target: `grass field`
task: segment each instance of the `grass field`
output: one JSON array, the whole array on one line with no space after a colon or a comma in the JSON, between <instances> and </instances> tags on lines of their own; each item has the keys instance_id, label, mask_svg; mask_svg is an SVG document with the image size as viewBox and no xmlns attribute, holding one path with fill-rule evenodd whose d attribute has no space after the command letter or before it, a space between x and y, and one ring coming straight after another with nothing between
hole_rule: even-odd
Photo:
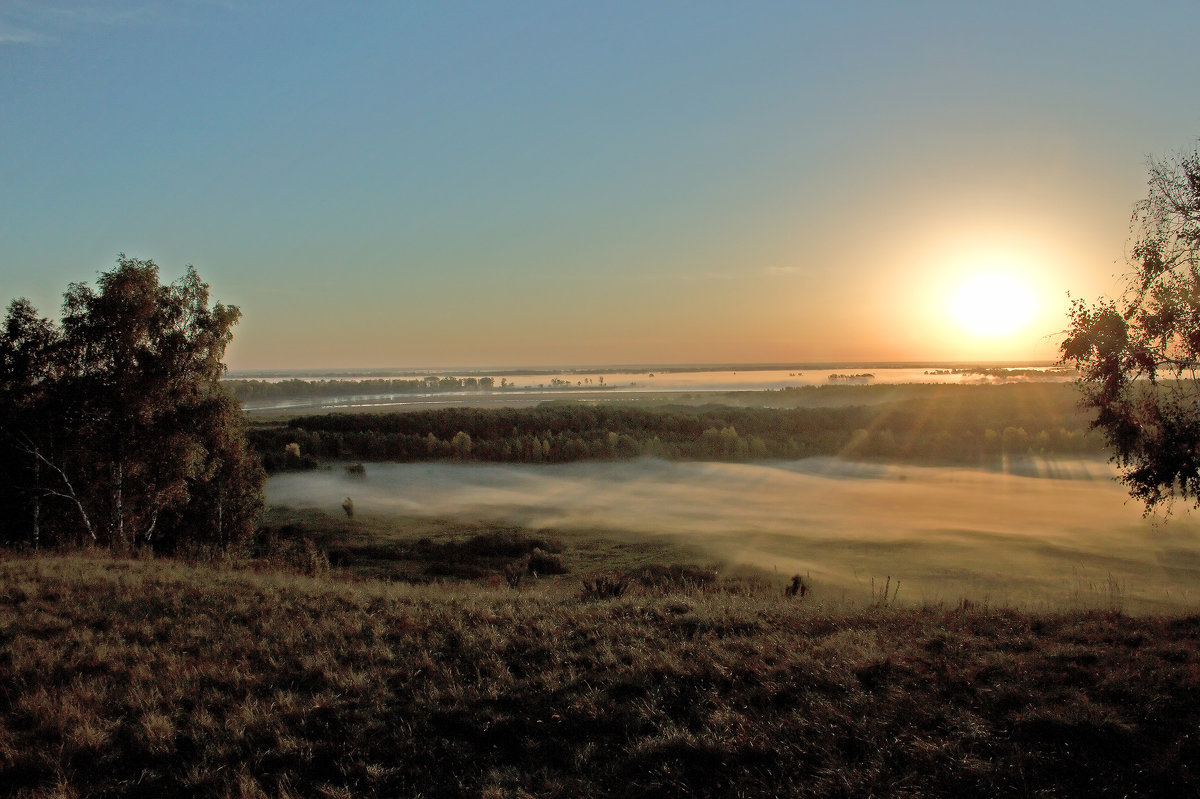
<instances>
[{"instance_id":1,"label":"grass field","mask_svg":"<svg viewBox=\"0 0 1200 799\"><path fill-rule=\"evenodd\" d=\"M1132 617L1116 612L1026 613L965 603L896 608L883 599L852 605L784 596L782 580L725 574L664 543L574 538L535 541L515 530L437 530L432 522L421 548L396 539L387 552L355 551L359 562L312 578L279 569L280 544L237 567L76 555L5 558L0 566L0 785L11 796L1080 796L1195 796L1200 789L1200 616ZM556 550L568 573L526 577L513 589L503 575L511 556L535 545ZM429 566L451 551L480 570L474 580L428 575ZM431 583L390 583L366 577L383 562L401 563ZM279 539L305 522L290 512L272 519Z\"/></svg>"}]
</instances>

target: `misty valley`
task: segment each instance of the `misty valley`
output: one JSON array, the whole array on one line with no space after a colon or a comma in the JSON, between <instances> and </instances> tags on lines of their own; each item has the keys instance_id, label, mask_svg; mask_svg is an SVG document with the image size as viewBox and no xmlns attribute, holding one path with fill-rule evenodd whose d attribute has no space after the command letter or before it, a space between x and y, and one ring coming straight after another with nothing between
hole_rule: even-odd
<instances>
[{"instance_id":1,"label":"misty valley","mask_svg":"<svg viewBox=\"0 0 1200 799\"><path fill-rule=\"evenodd\" d=\"M581 569L572 549L596 546L595 540L652 541L708 568L777 581L801 574L815 601L869 605L887 580L903 587L894 600L908 604L967 602L1026 608L1112 608L1145 611L1188 608L1200 589L1200 537L1190 512L1146 518L1119 484L1068 383L830 386L691 395L693 404L681 404L679 396L575 402L561 399L522 407L464 406L395 413L345 413L252 421L249 439L270 471L266 495L278 523L329 552L344 571L389 578L385 542L427 537L434 522L442 541L499 530L555 540L563 553L551 581ZM440 561L420 567L395 563L391 578L422 581L446 579L457 573ZM495 561L489 569L459 572L475 579L499 578L507 562ZM348 497L354 505L352 521L341 507ZM371 537L349 531L354 526L375 531ZM589 559L585 571L604 567Z\"/></svg>"}]
</instances>

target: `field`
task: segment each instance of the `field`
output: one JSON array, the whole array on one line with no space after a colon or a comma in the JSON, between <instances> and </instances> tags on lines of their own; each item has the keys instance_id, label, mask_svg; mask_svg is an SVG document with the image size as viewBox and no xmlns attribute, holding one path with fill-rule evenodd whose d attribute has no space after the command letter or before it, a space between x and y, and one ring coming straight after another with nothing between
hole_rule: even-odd
<instances>
[{"instance_id":1,"label":"field","mask_svg":"<svg viewBox=\"0 0 1200 799\"><path fill-rule=\"evenodd\" d=\"M73 556L6 559L1 565L0 781L13 796L1079 796L1190 796L1199 791L1200 616L1137 618L1115 612L1029 613L969 605L849 607L790 597L769 582L704 578L705 570L658 570L658 582L632 580L617 598L577 576L529 580L515 590L502 581L400 584L146 561Z\"/></svg>"}]
</instances>

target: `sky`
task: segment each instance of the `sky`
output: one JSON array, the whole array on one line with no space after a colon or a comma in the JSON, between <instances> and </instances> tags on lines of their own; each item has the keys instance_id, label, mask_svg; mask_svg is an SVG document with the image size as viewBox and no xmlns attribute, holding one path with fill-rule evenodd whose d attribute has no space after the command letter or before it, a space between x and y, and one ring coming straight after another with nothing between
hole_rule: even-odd
<instances>
[{"instance_id":1,"label":"sky","mask_svg":"<svg viewBox=\"0 0 1200 799\"><path fill-rule=\"evenodd\" d=\"M231 370L637 364L1053 360L1070 295L1090 299L1120 292L1132 205L1146 193L1147 159L1195 149L1200 133L1199 5L1193 2L652 2L275 2L0 0L0 303L22 295L53 316L70 281L92 281L122 253L155 261L170 281L192 263L218 299L244 311L226 359Z\"/></svg>"}]
</instances>

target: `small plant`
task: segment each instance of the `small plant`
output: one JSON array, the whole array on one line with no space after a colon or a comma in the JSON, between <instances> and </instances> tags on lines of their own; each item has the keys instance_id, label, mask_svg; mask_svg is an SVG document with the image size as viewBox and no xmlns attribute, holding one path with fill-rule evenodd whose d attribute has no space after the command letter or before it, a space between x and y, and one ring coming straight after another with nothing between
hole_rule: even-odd
<instances>
[{"instance_id":1,"label":"small plant","mask_svg":"<svg viewBox=\"0 0 1200 799\"><path fill-rule=\"evenodd\" d=\"M528 564L527 568L529 576L565 574L568 570L561 555L547 552L536 546L528 556Z\"/></svg>"},{"instance_id":2,"label":"small plant","mask_svg":"<svg viewBox=\"0 0 1200 799\"><path fill-rule=\"evenodd\" d=\"M629 580L612 575L601 575L591 580L583 580L583 599L611 599L618 598L624 594L629 585Z\"/></svg>"},{"instance_id":3,"label":"small plant","mask_svg":"<svg viewBox=\"0 0 1200 799\"><path fill-rule=\"evenodd\" d=\"M1114 576L1112 572L1108 572L1107 579L1105 587L1107 596L1107 602L1109 610L1116 613L1121 613L1124 607L1125 587L1125 582Z\"/></svg>"},{"instance_id":4,"label":"small plant","mask_svg":"<svg viewBox=\"0 0 1200 799\"><path fill-rule=\"evenodd\" d=\"M790 584L785 589L785 596L792 598L798 597L803 598L806 596L810 589L804 578L797 574L793 576Z\"/></svg>"},{"instance_id":5,"label":"small plant","mask_svg":"<svg viewBox=\"0 0 1200 799\"><path fill-rule=\"evenodd\" d=\"M285 525L277 530L265 528L259 532L253 544L253 552L257 567L312 576L321 576L329 573L330 565L330 558L313 540L291 525Z\"/></svg>"},{"instance_id":6,"label":"small plant","mask_svg":"<svg viewBox=\"0 0 1200 799\"><path fill-rule=\"evenodd\" d=\"M296 568L299 573L314 577L327 575L330 570L330 563L327 555L309 538L303 538L299 544L296 560Z\"/></svg>"},{"instance_id":7,"label":"small plant","mask_svg":"<svg viewBox=\"0 0 1200 799\"><path fill-rule=\"evenodd\" d=\"M514 589L519 589L524 577L530 572L530 556L527 555L505 565L502 570L505 580L510 587Z\"/></svg>"},{"instance_id":8,"label":"small plant","mask_svg":"<svg viewBox=\"0 0 1200 799\"><path fill-rule=\"evenodd\" d=\"M898 593L900 585L900 580L897 580L893 589L892 587L890 574L880 589L877 591L875 578L871 578L871 583L872 605L876 607L886 607L895 603Z\"/></svg>"}]
</instances>

